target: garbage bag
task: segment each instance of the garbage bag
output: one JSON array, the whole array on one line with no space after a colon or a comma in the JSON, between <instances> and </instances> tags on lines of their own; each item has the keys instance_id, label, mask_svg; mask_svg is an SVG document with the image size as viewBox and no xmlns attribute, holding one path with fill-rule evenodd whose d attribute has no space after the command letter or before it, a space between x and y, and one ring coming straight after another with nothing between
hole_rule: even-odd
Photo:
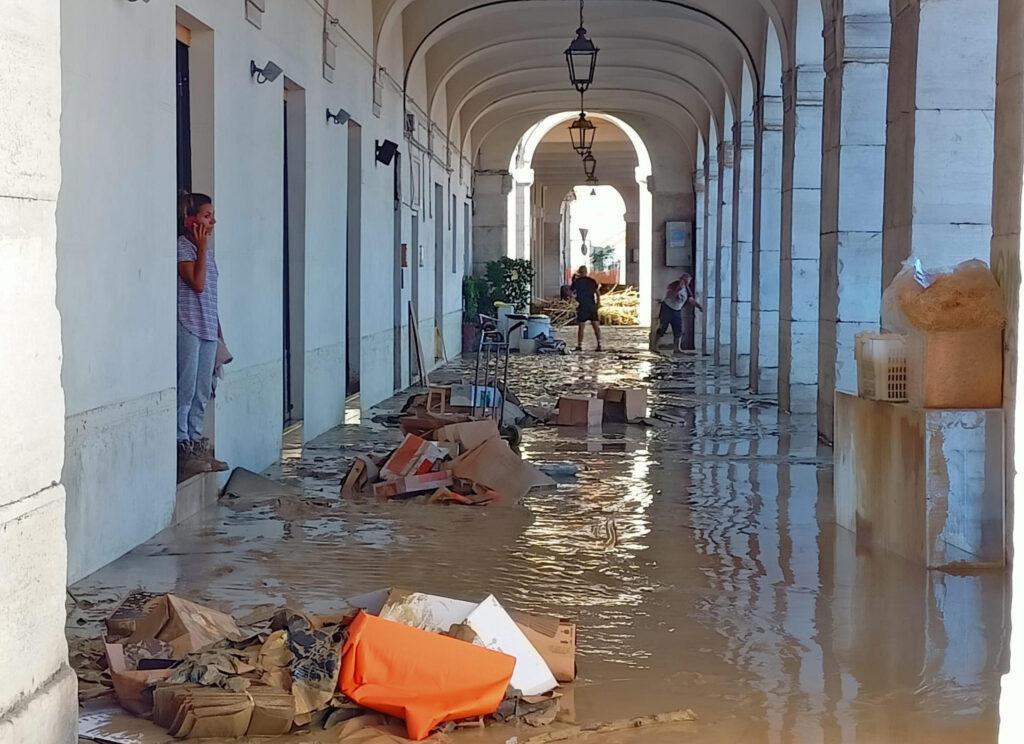
<instances>
[{"instance_id":1,"label":"garbage bag","mask_svg":"<svg viewBox=\"0 0 1024 744\"><path fill-rule=\"evenodd\" d=\"M443 722L494 713L504 697L515 665L516 658L455 639L361 613L351 624L343 652L339 687L348 698L366 708L405 719L409 738L419 741L428 737L432 729Z\"/></svg>"},{"instance_id":2,"label":"garbage bag","mask_svg":"<svg viewBox=\"0 0 1024 744\"><path fill-rule=\"evenodd\" d=\"M1006 318L1002 295L995 277L985 262L978 260L965 261L954 267L941 269L924 269L919 259L911 257L883 293L883 324L887 330L899 333L918 331L954 331L1002 328Z\"/></svg>"}]
</instances>

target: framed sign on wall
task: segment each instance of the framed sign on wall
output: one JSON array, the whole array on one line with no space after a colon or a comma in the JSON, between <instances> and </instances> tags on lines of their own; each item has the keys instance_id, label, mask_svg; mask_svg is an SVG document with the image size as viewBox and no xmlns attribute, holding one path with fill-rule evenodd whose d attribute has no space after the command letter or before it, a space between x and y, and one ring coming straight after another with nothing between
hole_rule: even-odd
<instances>
[{"instance_id":1,"label":"framed sign on wall","mask_svg":"<svg viewBox=\"0 0 1024 744\"><path fill-rule=\"evenodd\" d=\"M667 221L665 225L666 257L665 266L678 267L688 266L691 264L690 249L691 226L689 222L681 221Z\"/></svg>"}]
</instances>

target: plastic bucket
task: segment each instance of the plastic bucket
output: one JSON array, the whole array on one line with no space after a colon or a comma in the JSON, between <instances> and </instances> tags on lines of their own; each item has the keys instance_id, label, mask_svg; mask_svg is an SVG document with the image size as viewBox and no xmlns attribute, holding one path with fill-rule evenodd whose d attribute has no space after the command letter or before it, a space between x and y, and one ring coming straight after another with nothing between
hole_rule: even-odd
<instances>
[{"instance_id":1,"label":"plastic bucket","mask_svg":"<svg viewBox=\"0 0 1024 744\"><path fill-rule=\"evenodd\" d=\"M549 338L553 336L551 320L549 316L540 314L541 315L532 315L528 317L526 337L532 339L544 334Z\"/></svg>"}]
</instances>

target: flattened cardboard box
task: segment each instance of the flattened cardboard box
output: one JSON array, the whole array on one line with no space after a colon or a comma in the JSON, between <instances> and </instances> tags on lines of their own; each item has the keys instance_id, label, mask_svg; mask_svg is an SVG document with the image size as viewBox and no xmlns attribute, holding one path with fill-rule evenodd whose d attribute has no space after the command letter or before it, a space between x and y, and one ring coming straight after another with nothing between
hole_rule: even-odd
<instances>
[{"instance_id":1,"label":"flattened cardboard box","mask_svg":"<svg viewBox=\"0 0 1024 744\"><path fill-rule=\"evenodd\" d=\"M572 682L576 677L576 647L577 625L572 621L564 618L514 611L509 611L510 615L541 655L558 682Z\"/></svg>"}]
</instances>

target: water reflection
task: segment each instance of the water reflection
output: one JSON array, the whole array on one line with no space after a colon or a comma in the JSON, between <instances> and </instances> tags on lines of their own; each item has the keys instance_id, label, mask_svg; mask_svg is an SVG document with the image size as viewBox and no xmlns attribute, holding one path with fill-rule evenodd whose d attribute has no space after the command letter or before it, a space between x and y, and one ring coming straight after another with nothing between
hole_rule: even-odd
<instances>
[{"instance_id":1,"label":"water reflection","mask_svg":"<svg viewBox=\"0 0 1024 744\"><path fill-rule=\"evenodd\" d=\"M579 462L579 478L528 496L520 508L462 509L370 500L338 502L337 483L349 453L385 449L398 439L394 431L368 426L344 427L319 438L283 464L281 475L332 503L285 515L275 505L227 504L163 534L73 588L76 596L109 600L133 586L175 591L239 610L267 601L288 601L327 611L341 597L391 584L467 598L493 592L512 607L577 617L581 625L576 706L582 720L599 720L690 707L701 716L693 738L711 742L982 742L995 740L1000 671L1005 665L1006 588L1001 574L953 576L927 571L886 554L859 551L850 535L832 526L830 453L818 447L812 419L783 416L766 401L741 396L725 373L698 360L626 351L601 357L529 358L514 363L515 389L526 402L553 402L559 395L607 384L650 385L652 408L669 414L675 425L586 429L539 428L527 430L522 452L535 460ZM90 623L103 614L78 611Z\"/></svg>"}]
</instances>

